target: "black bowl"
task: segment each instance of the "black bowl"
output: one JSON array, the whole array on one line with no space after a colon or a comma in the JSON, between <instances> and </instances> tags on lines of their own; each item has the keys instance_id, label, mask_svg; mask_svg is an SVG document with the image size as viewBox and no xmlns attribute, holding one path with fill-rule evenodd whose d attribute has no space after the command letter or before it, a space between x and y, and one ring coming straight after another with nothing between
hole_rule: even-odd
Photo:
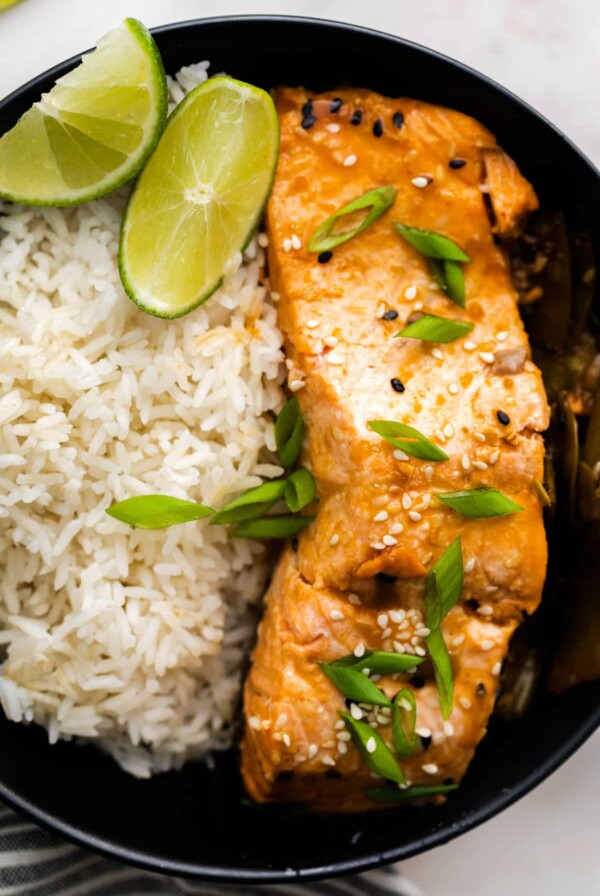
<instances>
[{"instance_id":1,"label":"black bowl","mask_svg":"<svg viewBox=\"0 0 600 896\"><path fill-rule=\"evenodd\" d=\"M130 778L96 750L65 743L50 747L42 731L0 721L0 796L13 806L85 846L156 871L236 882L267 882L324 877L356 871L408 857L445 842L492 817L540 783L583 743L600 722L600 685L588 685L559 698L539 697L523 719L509 724L495 718L462 785L443 807L409 808L391 813L330 819L244 806L234 752L216 757L214 769L200 763L144 783ZM477 117L491 129L534 184L545 208L563 210L569 219L592 234L596 256L600 258L600 175L569 141L526 104L483 76L431 51L390 36L349 25L307 19L258 16L202 20L157 28L154 33L168 72L208 57L215 71L224 70L237 77L269 88L279 83L302 84L318 91L345 83L372 88L387 94L412 96L451 106ZM0 103L0 133L9 128L34 101L79 60L74 58L38 77Z\"/></svg>"}]
</instances>

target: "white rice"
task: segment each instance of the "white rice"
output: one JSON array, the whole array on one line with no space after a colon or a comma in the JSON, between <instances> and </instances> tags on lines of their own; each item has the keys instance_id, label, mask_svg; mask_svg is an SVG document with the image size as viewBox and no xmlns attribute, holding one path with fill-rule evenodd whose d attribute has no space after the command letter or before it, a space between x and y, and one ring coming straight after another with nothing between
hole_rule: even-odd
<instances>
[{"instance_id":1,"label":"white rice","mask_svg":"<svg viewBox=\"0 0 600 896\"><path fill-rule=\"evenodd\" d=\"M245 489L281 472L273 462L274 437L271 412L281 407L282 353L274 308L260 278L265 254L255 241L234 264L225 284L206 304L181 321L163 321L148 316L131 303L122 290L116 264L122 195L70 210L0 206L0 645L6 656L0 674L0 701L9 720L45 725L50 741L84 737L110 753L125 770L142 778L231 745L244 662L255 631L256 611L268 571L263 547L254 541L228 539L227 529L200 521L157 531L133 530L104 513L109 504L138 494L163 493L219 507ZM183 69L169 87L174 103L206 76L207 63Z\"/></svg>"}]
</instances>

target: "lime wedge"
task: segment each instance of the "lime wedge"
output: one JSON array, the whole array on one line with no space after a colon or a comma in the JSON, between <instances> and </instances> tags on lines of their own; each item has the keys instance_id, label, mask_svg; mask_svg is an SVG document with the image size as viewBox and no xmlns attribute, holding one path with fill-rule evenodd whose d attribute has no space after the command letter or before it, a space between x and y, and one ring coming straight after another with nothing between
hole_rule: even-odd
<instances>
[{"instance_id":1,"label":"lime wedge","mask_svg":"<svg viewBox=\"0 0 600 896\"><path fill-rule=\"evenodd\" d=\"M277 115L271 97L261 89L226 77L217 77L209 80L192 91L172 114L156 149L137 182L127 207L122 225L119 264L122 282L130 298L147 312L160 317L173 318L184 315L207 299L219 286L235 254L246 246L258 223L272 184L278 156L279 132Z\"/></svg>"},{"instance_id":2,"label":"lime wedge","mask_svg":"<svg viewBox=\"0 0 600 896\"><path fill-rule=\"evenodd\" d=\"M72 205L98 198L115 189L137 173L156 144L166 117L167 97L166 80L158 49L146 28L137 20L127 19L103 38L94 52L85 56L77 67L59 80L51 91L43 96L0 140L0 197L34 205Z\"/></svg>"}]
</instances>

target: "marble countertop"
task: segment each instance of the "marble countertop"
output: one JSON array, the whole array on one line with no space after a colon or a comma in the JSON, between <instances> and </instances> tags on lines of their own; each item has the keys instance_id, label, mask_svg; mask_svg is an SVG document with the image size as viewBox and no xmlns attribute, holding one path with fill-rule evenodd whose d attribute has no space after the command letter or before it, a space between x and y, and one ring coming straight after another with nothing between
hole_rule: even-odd
<instances>
[{"instance_id":1,"label":"marble countertop","mask_svg":"<svg viewBox=\"0 0 600 896\"><path fill-rule=\"evenodd\" d=\"M594 0L432 0L420 4L392 3L388 0L264 0L258 5L255 0L127 0L27 0L0 15L0 97L45 69L91 45L126 14L140 18L149 26L201 16L259 12L304 15L348 21L395 33L464 61L513 90L559 126L596 164L600 164L600 129L596 124L600 58L596 47L600 32L600 4ZM403 863L401 870L414 884L414 896L544 896L597 896L600 873L598 786L600 779L600 736L599 732L549 780L501 815L455 842Z\"/></svg>"}]
</instances>

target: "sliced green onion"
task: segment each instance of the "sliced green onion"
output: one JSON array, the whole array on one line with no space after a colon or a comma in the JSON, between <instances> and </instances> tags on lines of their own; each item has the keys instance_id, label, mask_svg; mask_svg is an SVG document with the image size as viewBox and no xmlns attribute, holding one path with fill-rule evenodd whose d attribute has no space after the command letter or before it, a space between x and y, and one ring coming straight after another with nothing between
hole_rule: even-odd
<instances>
[{"instance_id":1,"label":"sliced green onion","mask_svg":"<svg viewBox=\"0 0 600 896\"><path fill-rule=\"evenodd\" d=\"M430 441L417 430L408 425L393 421L376 420L368 422L368 426L375 432L396 448L400 449L410 456L429 461L443 461L448 460L448 455Z\"/></svg>"},{"instance_id":2,"label":"sliced green onion","mask_svg":"<svg viewBox=\"0 0 600 896\"><path fill-rule=\"evenodd\" d=\"M461 536L458 536L429 571L426 580L426 625L432 630L438 628L450 610L458 600L462 592L463 586L463 562Z\"/></svg>"},{"instance_id":3,"label":"sliced green onion","mask_svg":"<svg viewBox=\"0 0 600 896\"><path fill-rule=\"evenodd\" d=\"M461 248L452 240L448 237L430 230L394 223L397 232L415 249L428 258L462 262L470 262L471 260Z\"/></svg>"},{"instance_id":4,"label":"sliced green onion","mask_svg":"<svg viewBox=\"0 0 600 896\"><path fill-rule=\"evenodd\" d=\"M392 740L395 752L399 758L404 759L412 755L416 747L416 700L413 692L405 687L395 695L392 702Z\"/></svg>"},{"instance_id":5,"label":"sliced green onion","mask_svg":"<svg viewBox=\"0 0 600 896\"><path fill-rule=\"evenodd\" d=\"M283 539L291 537L297 534L312 522L315 516L303 516L281 515L246 520L241 522L229 532L229 537L240 537L264 539Z\"/></svg>"},{"instance_id":6,"label":"sliced green onion","mask_svg":"<svg viewBox=\"0 0 600 896\"><path fill-rule=\"evenodd\" d=\"M460 307L464 309L466 302L466 296L464 275L460 264L454 261L444 261L444 277L446 286L445 291L449 298Z\"/></svg>"},{"instance_id":7,"label":"sliced green onion","mask_svg":"<svg viewBox=\"0 0 600 896\"><path fill-rule=\"evenodd\" d=\"M496 488L482 487L468 490L445 493L438 493L434 496L464 516L471 518L487 518L508 515L525 509Z\"/></svg>"},{"instance_id":8,"label":"sliced green onion","mask_svg":"<svg viewBox=\"0 0 600 896\"><path fill-rule=\"evenodd\" d=\"M339 712L340 716L344 721L352 737L353 741L357 747L365 764L375 773L388 780L403 784L406 780L403 772L390 749L383 740L378 732L366 722L355 720L350 714Z\"/></svg>"},{"instance_id":9,"label":"sliced green onion","mask_svg":"<svg viewBox=\"0 0 600 896\"><path fill-rule=\"evenodd\" d=\"M425 641L433 664L436 683L438 689L440 705L443 716L445 720L451 715L453 706L454 683L452 666L446 645L441 630L437 627L426 637Z\"/></svg>"},{"instance_id":10,"label":"sliced green onion","mask_svg":"<svg viewBox=\"0 0 600 896\"><path fill-rule=\"evenodd\" d=\"M307 469L302 467L293 472L289 477L285 486L284 498L289 510L293 513L297 513L313 501L316 496L316 484L313 476Z\"/></svg>"},{"instance_id":11,"label":"sliced green onion","mask_svg":"<svg viewBox=\"0 0 600 896\"><path fill-rule=\"evenodd\" d=\"M406 671L423 662L423 658L405 654L399 654L389 651L381 651L365 650L362 656L358 657L354 654L350 654L332 662L329 666L348 668L356 670L369 669L371 673L380 674L394 674Z\"/></svg>"},{"instance_id":12,"label":"sliced green onion","mask_svg":"<svg viewBox=\"0 0 600 896\"><path fill-rule=\"evenodd\" d=\"M318 253L331 250L344 243L361 233L372 224L388 210L394 202L397 191L394 186L383 186L368 191L344 206L327 219L314 231L308 246L308 251ZM371 209L358 225L346 231L336 231L335 227L345 215L349 215L365 209Z\"/></svg>"},{"instance_id":13,"label":"sliced green onion","mask_svg":"<svg viewBox=\"0 0 600 896\"><path fill-rule=\"evenodd\" d=\"M414 799L430 797L438 795L442 795L455 790L459 787L456 783L447 785L417 785L401 789L397 788L374 788L367 791L368 796L375 802L382 803L396 803Z\"/></svg>"},{"instance_id":14,"label":"sliced green onion","mask_svg":"<svg viewBox=\"0 0 600 896\"><path fill-rule=\"evenodd\" d=\"M467 322L445 318L433 315L424 314L421 318L407 325L403 330L396 334L397 337L420 339L425 341L448 344L467 334L473 330L473 325Z\"/></svg>"},{"instance_id":15,"label":"sliced green onion","mask_svg":"<svg viewBox=\"0 0 600 896\"><path fill-rule=\"evenodd\" d=\"M434 280L442 291L447 292L447 286L444 268L444 263L442 260L435 258L428 258L428 266L431 274Z\"/></svg>"},{"instance_id":16,"label":"sliced green onion","mask_svg":"<svg viewBox=\"0 0 600 896\"><path fill-rule=\"evenodd\" d=\"M217 512L211 521L210 525L217 525L228 524L258 517L267 512L279 500L283 497L287 485L286 480L273 480L248 490Z\"/></svg>"},{"instance_id":17,"label":"sliced green onion","mask_svg":"<svg viewBox=\"0 0 600 896\"><path fill-rule=\"evenodd\" d=\"M391 707L391 702L384 693L363 672L347 667L332 664L318 663L319 667L330 680L347 699L382 707Z\"/></svg>"},{"instance_id":18,"label":"sliced green onion","mask_svg":"<svg viewBox=\"0 0 600 896\"><path fill-rule=\"evenodd\" d=\"M201 519L216 513L212 508L195 502L179 499L175 497L160 495L147 495L126 499L112 505L106 509L106 513L113 518L137 528L144 529L160 529L187 522Z\"/></svg>"},{"instance_id":19,"label":"sliced green onion","mask_svg":"<svg viewBox=\"0 0 600 896\"><path fill-rule=\"evenodd\" d=\"M294 464L301 451L304 432L304 424L298 399L294 396L287 401L278 416L275 425L275 436L278 455L283 467L288 468Z\"/></svg>"}]
</instances>

